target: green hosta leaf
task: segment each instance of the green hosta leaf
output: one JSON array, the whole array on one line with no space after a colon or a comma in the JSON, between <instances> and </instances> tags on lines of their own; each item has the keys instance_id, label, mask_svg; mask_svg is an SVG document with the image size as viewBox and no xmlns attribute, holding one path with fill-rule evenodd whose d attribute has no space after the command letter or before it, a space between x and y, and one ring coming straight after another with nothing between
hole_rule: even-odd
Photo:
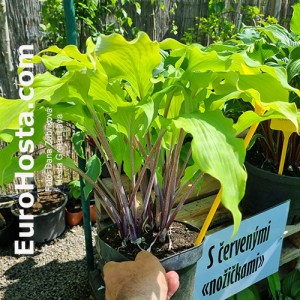
<instances>
[{"instance_id":1,"label":"green hosta leaf","mask_svg":"<svg viewBox=\"0 0 300 300\"><path fill-rule=\"evenodd\" d=\"M292 296L291 294L292 288L295 282L300 281L300 271L296 269L293 270L285 276L282 282L282 290L284 295L288 296Z\"/></svg>"},{"instance_id":2,"label":"green hosta leaf","mask_svg":"<svg viewBox=\"0 0 300 300\"><path fill-rule=\"evenodd\" d=\"M286 69L282 68L269 66L265 65L262 65L260 68L262 72L267 73L280 83L279 87L280 89L284 89L289 92L292 91L299 95L300 97L300 92L298 89L294 88L288 83L288 79L286 71ZM287 101L287 99L283 99L280 101ZM281 84L281 88L280 86Z\"/></svg>"},{"instance_id":3,"label":"green hosta leaf","mask_svg":"<svg viewBox=\"0 0 300 300\"><path fill-rule=\"evenodd\" d=\"M290 81L295 77L299 75L300 73L300 44L299 46L294 48L290 54L290 58L286 68L287 69L288 79Z\"/></svg>"},{"instance_id":4,"label":"green hosta leaf","mask_svg":"<svg viewBox=\"0 0 300 300\"><path fill-rule=\"evenodd\" d=\"M99 61L103 66L110 82L117 79L129 81L135 93L140 99L144 98L152 87L151 79L153 70L161 63L161 56L159 50L159 46L157 42L152 42L144 32L139 32L137 39L129 42L125 40L120 34L114 34L107 36L102 35L98 38L96 46L96 52L99 56Z\"/></svg>"},{"instance_id":5,"label":"green hosta leaf","mask_svg":"<svg viewBox=\"0 0 300 300\"><path fill-rule=\"evenodd\" d=\"M8 170L13 162L12 161L14 155L18 150L18 140L16 139L9 144L5 147L1 149L0 150L0 157L5 158L0 160L0 187L1 187L5 186L3 185L9 183L13 180L13 176L12 172L14 170L8 171ZM16 172L17 168L15 171Z\"/></svg>"},{"instance_id":6,"label":"green hosta leaf","mask_svg":"<svg viewBox=\"0 0 300 300\"><path fill-rule=\"evenodd\" d=\"M223 108L224 104L228 101L234 99L242 99L243 101L251 103L253 107L254 106L257 99L259 99L259 94L257 91L253 89L248 89L250 90L242 91L235 91L228 94L220 95L213 94L207 99L209 99L211 103L210 108L212 110L219 109Z\"/></svg>"},{"instance_id":7,"label":"green hosta leaf","mask_svg":"<svg viewBox=\"0 0 300 300\"><path fill-rule=\"evenodd\" d=\"M267 43L263 40L259 40L254 43L254 47L253 51L248 53L249 57L260 62L262 64L264 64L265 60L275 55L279 51L277 47L273 45L271 45Z\"/></svg>"},{"instance_id":8,"label":"green hosta leaf","mask_svg":"<svg viewBox=\"0 0 300 300\"><path fill-rule=\"evenodd\" d=\"M265 137L263 135L259 134L254 134L254 135L251 139L247 148L247 150L249 150L253 147L256 142L257 139L265 139Z\"/></svg>"},{"instance_id":9,"label":"green hosta leaf","mask_svg":"<svg viewBox=\"0 0 300 300\"><path fill-rule=\"evenodd\" d=\"M295 42L292 36L288 31L288 30L281 26L277 24L273 24L259 29L262 33L266 35L273 43L277 43L279 42L281 46L286 46L284 47L293 46L291 47L295 46Z\"/></svg>"},{"instance_id":10,"label":"green hosta leaf","mask_svg":"<svg viewBox=\"0 0 300 300\"><path fill-rule=\"evenodd\" d=\"M194 165L196 164L186 167L184 174L184 175L181 180L181 185L183 185L187 183L188 182L193 181L197 177L199 173L199 169L198 165Z\"/></svg>"},{"instance_id":11,"label":"green hosta leaf","mask_svg":"<svg viewBox=\"0 0 300 300\"><path fill-rule=\"evenodd\" d=\"M76 152L78 156L84 159L85 159L85 155L83 150L82 145L83 144L85 135L84 134L82 131L77 131L79 132L74 133L71 139L74 146Z\"/></svg>"},{"instance_id":12,"label":"green hosta leaf","mask_svg":"<svg viewBox=\"0 0 300 300\"><path fill-rule=\"evenodd\" d=\"M127 175L130 180L132 180L132 168L130 156L130 150L129 145L125 145L123 148L124 156L124 164L123 166L125 174ZM134 168L133 173L136 174L141 169L142 161L141 155L134 149L133 150L133 160Z\"/></svg>"},{"instance_id":13,"label":"green hosta leaf","mask_svg":"<svg viewBox=\"0 0 300 300\"><path fill-rule=\"evenodd\" d=\"M188 88L190 91L190 97L193 98L202 93L203 90L210 89L212 88L214 79L216 77L213 72L209 71L205 72L196 72L186 71L182 76L181 80L184 82L188 82ZM196 105L203 101L206 98L199 100L201 99L197 98L199 101L196 102ZM226 74L223 75L226 76ZM206 95L206 90L205 93Z\"/></svg>"},{"instance_id":14,"label":"green hosta leaf","mask_svg":"<svg viewBox=\"0 0 300 300\"><path fill-rule=\"evenodd\" d=\"M259 292L256 286L253 285L243 290L235 295L235 299L238 300L260 300L260 297Z\"/></svg>"},{"instance_id":15,"label":"green hosta leaf","mask_svg":"<svg viewBox=\"0 0 300 300\"><path fill-rule=\"evenodd\" d=\"M16 171L17 172L23 172L19 165L19 157L12 157L12 155L9 164L5 164L0 175L0 188L1 186L3 189L3 185L6 184L11 183L14 179ZM43 170L46 164L47 160L47 155L45 154L40 154L39 156L34 159L34 165L30 172L35 172ZM2 152L2 149L0 153L0 155L5 154L6 156L7 152L7 151Z\"/></svg>"},{"instance_id":16,"label":"green hosta leaf","mask_svg":"<svg viewBox=\"0 0 300 300\"><path fill-rule=\"evenodd\" d=\"M254 124L259 123L266 120L275 118L284 119L288 119L294 123L297 129L298 128L297 111L297 106L293 103L287 103L278 101L270 104L271 109L266 113L262 116L257 115L255 112L251 111L244 112L233 127L234 127L236 131L236 136Z\"/></svg>"},{"instance_id":17,"label":"green hosta leaf","mask_svg":"<svg viewBox=\"0 0 300 300\"><path fill-rule=\"evenodd\" d=\"M277 272L267 277L269 288L270 291L272 295L273 299L277 299L277 296L281 290L281 282L280 280L279 273Z\"/></svg>"},{"instance_id":18,"label":"green hosta leaf","mask_svg":"<svg viewBox=\"0 0 300 300\"><path fill-rule=\"evenodd\" d=\"M294 11L293 10L293 14L290 25L291 31L298 35L299 37L300 33L300 26L299 22L300 18L300 1L292 6Z\"/></svg>"},{"instance_id":19,"label":"green hosta leaf","mask_svg":"<svg viewBox=\"0 0 300 300\"><path fill-rule=\"evenodd\" d=\"M293 298L294 299L300 299L300 279L298 280L297 280L292 284L291 291L291 295Z\"/></svg>"},{"instance_id":20,"label":"green hosta leaf","mask_svg":"<svg viewBox=\"0 0 300 300\"><path fill-rule=\"evenodd\" d=\"M69 103L60 103L51 107L53 112L53 116L61 114L61 119L65 121L69 121L73 123L77 127L85 132L88 132L90 135L95 136L95 132L93 119L91 117L86 107L78 103L79 104Z\"/></svg>"},{"instance_id":21,"label":"green hosta leaf","mask_svg":"<svg viewBox=\"0 0 300 300\"><path fill-rule=\"evenodd\" d=\"M102 166L99 158L95 155L93 155L88 161L86 165L86 174L95 182L96 182L102 171ZM84 192L85 199L88 199L88 197L93 188L91 184L85 181Z\"/></svg>"},{"instance_id":22,"label":"green hosta leaf","mask_svg":"<svg viewBox=\"0 0 300 300\"><path fill-rule=\"evenodd\" d=\"M19 172L16 170L20 169L18 162L19 157L16 157L16 154L19 150L19 144L22 139L23 141L21 144L26 152L30 151L34 151L34 149L29 149L32 147L39 144L43 141L44 133L44 126L46 122L46 113L44 109L41 109L34 112L31 119L31 117L27 120L30 121L35 120L31 127L26 126L22 126L21 130L13 130L9 131L10 133L11 140L9 144L1 149L0 150L0 156L6 158L0 160L0 186L9 183L13 180L14 176L14 172ZM41 170L44 165L41 165L43 161L42 154L39 157L35 159L35 164L31 172ZM31 136L20 138L16 136L16 132L20 132L20 134L32 131L33 135ZM31 140L33 145L34 146L29 146L25 144L25 140ZM18 100L8 100L13 102ZM22 113L19 114L22 116Z\"/></svg>"},{"instance_id":23,"label":"green hosta leaf","mask_svg":"<svg viewBox=\"0 0 300 300\"><path fill-rule=\"evenodd\" d=\"M28 101L20 100L10 100L0 97L0 120L1 118L0 127L0 132L7 129L16 129L20 127L19 124L19 117L22 112L27 112L32 111L32 108L29 108L28 105L33 105L33 101L32 100Z\"/></svg>"},{"instance_id":24,"label":"green hosta leaf","mask_svg":"<svg viewBox=\"0 0 300 300\"><path fill-rule=\"evenodd\" d=\"M93 64L93 70L89 69L86 69L85 64L80 65L81 72L79 72L74 69L67 73L61 78L56 77L47 72L43 74L38 74L35 78L33 86L35 90L34 100L44 99L53 104L51 105L63 102L86 103L91 99L107 111L115 111L118 105L122 105L123 101L119 100L122 95L122 91L120 87L118 91L114 86L108 86L108 81L107 76L98 61L94 59Z\"/></svg>"},{"instance_id":25,"label":"green hosta leaf","mask_svg":"<svg viewBox=\"0 0 300 300\"><path fill-rule=\"evenodd\" d=\"M154 103L150 98L141 102L137 105L131 106L121 106L117 108L117 112L112 114L111 115L113 121L117 126L119 131L126 135L128 139L132 137L136 134L142 135L146 132L153 120L155 111L154 107Z\"/></svg>"},{"instance_id":26,"label":"green hosta leaf","mask_svg":"<svg viewBox=\"0 0 300 300\"><path fill-rule=\"evenodd\" d=\"M249 91L251 87L255 90L259 92L259 98L258 100L266 104L277 101L283 101L288 102L289 96L289 91L282 87L282 83L278 80L275 80L274 77L267 73L261 73L263 74L247 75L240 75L239 79L238 86L240 90L247 90Z\"/></svg>"},{"instance_id":27,"label":"green hosta leaf","mask_svg":"<svg viewBox=\"0 0 300 300\"><path fill-rule=\"evenodd\" d=\"M159 43L161 49L166 50L168 50L173 49L171 50L177 49L186 48L187 46L174 39L168 38Z\"/></svg>"},{"instance_id":28,"label":"green hosta leaf","mask_svg":"<svg viewBox=\"0 0 300 300\"><path fill-rule=\"evenodd\" d=\"M124 147L128 145L124 142L124 135L121 134L118 130L116 125L114 124L108 124L107 128L106 129L106 135L109 142L109 146L112 152L115 162L119 165L121 165L124 157Z\"/></svg>"},{"instance_id":29,"label":"green hosta leaf","mask_svg":"<svg viewBox=\"0 0 300 300\"><path fill-rule=\"evenodd\" d=\"M237 86L238 84L239 76L238 72L229 71L228 73L222 74L218 76L213 80L211 84L215 94L218 95L228 95L231 93L237 92L238 88Z\"/></svg>"},{"instance_id":30,"label":"green hosta leaf","mask_svg":"<svg viewBox=\"0 0 300 300\"><path fill-rule=\"evenodd\" d=\"M80 53L77 47L73 45L69 45L62 49L55 46L52 46L40 52L40 53L49 52L55 53L57 55L43 55L42 57L36 56L31 60L35 63L42 61L46 68L52 71L57 68L65 65L68 69L72 69L93 68L93 65L86 54Z\"/></svg>"},{"instance_id":31,"label":"green hosta leaf","mask_svg":"<svg viewBox=\"0 0 300 300\"><path fill-rule=\"evenodd\" d=\"M70 188L70 192L73 198L76 199L80 199L81 194L80 187L80 180L75 180L71 181L68 185Z\"/></svg>"},{"instance_id":32,"label":"green hosta leaf","mask_svg":"<svg viewBox=\"0 0 300 300\"><path fill-rule=\"evenodd\" d=\"M241 30L241 32L237 33L237 37L241 40L246 44L250 43L260 38L260 36L259 32L256 27L243 27Z\"/></svg>"},{"instance_id":33,"label":"green hosta leaf","mask_svg":"<svg viewBox=\"0 0 300 300\"><path fill-rule=\"evenodd\" d=\"M280 113L284 116L283 118L289 119L295 126L298 130L297 109L297 107L295 103L288 103L280 101L276 101L276 102L271 103L270 102L269 107L275 111Z\"/></svg>"},{"instance_id":34,"label":"green hosta leaf","mask_svg":"<svg viewBox=\"0 0 300 300\"><path fill-rule=\"evenodd\" d=\"M78 167L76 166L74 161L69 157L65 157L61 159L56 159L56 156L53 156L53 164L61 163L65 166L75 171L78 170Z\"/></svg>"},{"instance_id":35,"label":"green hosta leaf","mask_svg":"<svg viewBox=\"0 0 300 300\"><path fill-rule=\"evenodd\" d=\"M34 90L34 94L33 101L45 100L51 103L51 104L55 104L62 101L69 101L68 94L69 94L68 89L68 83L72 78L72 74L66 74L61 78L56 77L48 72L36 75L33 85Z\"/></svg>"},{"instance_id":36,"label":"green hosta leaf","mask_svg":"<svg viewBox=\"0 0 300 300\"><path fill-rule=\"evenodd\" d=\"M237 71L242 74L245 75L252 75L260 73L261 71L260 69L262 65L258 61L251 59L245 51L237 53L233 53L230 57L227 58L226 63L226 68L229 70L233 71Z\"/></svg>"},{"instance_id":37,"label":"green hosta leaf","mask_svg":"<svg viewBox=\"0 0 300 300\"><path fill-rule=\"evenodd\" d=\"M167 106L168 108L168 113L167 117L170 118L174 118L179 116L182 108L182 106L185 102L184 94L181 92L180 92L176 94L169 94L165 100L160 104L162 104L162 108L159 111L161 115L164 115L164 113L166 109Z\"/></svg>"},{"instance_id":38,"label":"green hosta leaf","mask_svg":"<svg viewBox=\"0 0 300 300\"><path fill-rule=\"evenodd\" d=\"M0 134L0 140L1 140L8 143L12 142L13 138L14 140L15 133L14 135L14 130L6 129L4 129Z\"/></svg>"},{"instance_id":39,"label":"green hosta leaf","mask_svg":"<svg viewBox=\"0 0 300 300\"><path fill-rule=\"evenodd\" d=\"M187 49L187 53L186 57L188 58L188 70L195 71L208 72L206 71L219 72L224 72L226 69L226 58L219 56L218 55L216 51L206 52L202 51L193 45L189 45Z\"/></svg>"},{"instance_id":40,"label":"green hosta leaf","mask_svg":"<svg viewBox=\"0 0 300 300\"><path fill-rule=\"evenodd\" d=\"M242 140L234 138L234 133L232 129L232 122L224 117L220 111L209 112L194 114L190 114L179 118L173 122L177 128L182 128L193 136L192 144L192 156L195 163L201 171L209 174L219 180L222 186L222 202L225 207L231 211L234 219L234 233L236 233L241 220L241 214L238 208L239 203L243 196L245 191L246 175L243 166L245 152L245 148Z\"/></svg>"}]
</instances>

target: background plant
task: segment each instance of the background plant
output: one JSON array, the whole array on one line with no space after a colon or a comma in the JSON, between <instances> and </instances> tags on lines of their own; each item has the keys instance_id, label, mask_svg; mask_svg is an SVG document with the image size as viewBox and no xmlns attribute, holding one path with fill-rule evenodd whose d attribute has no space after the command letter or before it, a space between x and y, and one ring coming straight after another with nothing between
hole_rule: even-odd
<instances>
[{"instance_id":1,"label":"background plant","mask_svg":"<svg viewBox=\"0 0 300 300\"><path fill-rule=\"evenodd\" d=\"M127 10L129 6L135 8L136 13L140 13L141 7L139 1L133 0L124 0L120 1L114 0L107 0L103 1L97 0L74 0L77 33L78 35L78 46L81 51L85 50L85 42L87 38L91 36L95 38L101 33L104 34L110 34L114 32L131 35L136 35L138 29L133 26L132 20L128 15ZM63 47L67 45L66 41L65 20L64 12L62 2L61 0L40 0L42 4L41 7L41 16L42 22L40 25L42 35L42 39L46 46L52 45L56 45L59 47Z\"/></svg>"},{"instance_id":2,"label":"background plant","mask_svg":"<svg viewBox=\"0 0 300 300\"><path fill-rule=\"evenodd\" d=\"M70 182L69 182L68 186L70 190L70 193L73 199L80 199L81 194L80 187L80 181L78 180L74 180Z\"/></svg>"},{"instance_id":3,"label":"background plant","mask_svg":"<svg viewBox=\"0 0 300 300\"><path fill-rule=\"evenodd\" d=\"M294 5L294 13L291 22L291 32L278 24L269 24L262 21L261 26L244 26L236 37L248 46L247 52L249 57L267 65L282 67L287 71L288 80L290 85L299 88L300 84L300 27L296 20L299 16L300 8L300 3ZM263 154L264 161L262 161L262 165L266 164L273 172L277 173L283 144L283 132L270 129L270 120L262 123L258 130L258 134L254 138L252 142L254 148L252 150ZM290 139L286 160L285 174L300 176L300 138L295 132ZM298 108L300 108L300 100L299 95L291 92L289 102L295 102Z\"/></svg>"},{"instance_id":4,"label":"background plant","mask_svg":"<svg viewBox=\"0 0 300 300\"><path fill-rule=\"evenodd\" d=\"M213 0L209 1L207 17L195 17L195 26L188 29L184 34L181 40L189 44L195 42L200 43L206 46L216 42L223 42L234 38L243 25L259 25L263 22L272 23L270 24L277 23L277 19L270 16L265 16L262 14L257 6L246 5L240 7L239 11L235 11L233 7L227 8L225 6L225 1Z\"/></svg>"},{"instance_id":5,"label":"background plant","mask_svg":"<svg viewBox=\"0 0 300 300\"><path fill-rule=\"evenodd\" d=\"M280 278L279 273L276 273L268 277L269 292L273 300L296 300L300 298L300 271L296 269L294 269L284 276L282 280L280 280Z\"/></svg>"}]
</instances>

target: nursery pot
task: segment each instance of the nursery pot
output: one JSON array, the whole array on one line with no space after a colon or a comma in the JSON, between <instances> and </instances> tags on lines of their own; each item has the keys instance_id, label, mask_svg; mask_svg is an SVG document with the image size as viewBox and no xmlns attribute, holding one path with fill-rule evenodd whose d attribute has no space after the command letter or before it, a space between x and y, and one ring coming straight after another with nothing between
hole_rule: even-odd
<instances>
[{"instance_id":1,"label":"nursery pot","mask_svg":"<svg viewBox=\"0 0 300 300\"><path fill-rule=\"evenodd\" d=\"M81 209L77 211L67 210L69 209L65 208L66 214L66 220L68 225L73 226L79 225L82 222L83 218L83 213ZM90 202L90 219L92 223L96 222L96 207L95 202L96 201L92 200Z\"/></svg>"},{"instance_id":2,"label":"nursery pot","mask_svg":"<svg viewBox=\"0 0 300 300\"><path fill-rule=\"evenodd\" d=\"M11 213L10 208L2 208L4 209L0 209L0 212L4 218L6 222L6 226L4 228L0 229L0 247L3 246L7 246L11 245L16 238L17 238L18 234L17 218Z\"/></svg>"},{"instance_id":3,"label":"nursery pot","mask_svg":"<svg viewBox=\"0 0 300 300\"><path fill-rule=\"evenodd\" d=\"M245 165L247 170L248 176L245 195L241 203L242 207L247 211L251 213L257 213L270 208L290 199L290 206L288 218L288 224L299 222L300 218L300 177L294 177L276 174L256 167L251 164L246 162Z\"/></svg>"},{"instance_id":4,"label":"nursery pot","mask_svg":"<svg viewBox=\"0 0 300 300\"><path fill-rule=\"evenodd\" d=\"M91 200L90 201L90 218L91 222L95 223L97 218L97 214L95 200L93 199Z\"/></svg>"},{"instance_id":5,"label":"nursery pot","mask_svg":"<svg viewBox=\"0 0 300 300\"><path fill-rule=\"evenodd\" d=\"M64 195L64 201L61 206L58 207L51 211L46 213L42 213L38 215L33 215L33 223L34 233L32 237L28 238L20 238L26 240L32 240L36 243L41 243L49 241L54 239L61 235L65 231L66 223L65 212L65 208L67 201L67 196L63 192L56 191ZM15 211L16 205L13 205L11 210L14 215L19 218L19 214Z\"/></svg>"},{"instance_id":6,"label":"nursery pot","mask_svg":"<svg viewBox=\"0 0 300 300\"><path fill-rule=\"evenodd\" d=\"M67 224L71 226L75 226L81 223L83 218L83 214L82 210L76 211L69 211L66 207L66 218Z\"/></svg>"},{"instance_id":7,"label":"nursery pot","mask_svg":"<svg viewBox=\"0 0 300 300\"><path fill-rule=\"evenodd\" d=\"M197 261L201 258L202 254L203 247L203 243L198 246L188 249L173 255L160 260L161 263L166 270L167 271L175 271L179 274L180 282L180 287L172 298L176 300L194 300L194 290L196 267ZM102 273L102 271L104 264L110 261L122 262L123 261L128 261L129 259L120 253L105 242L101 238L111 227L116 225L112 225L100 230L99 234L96 237L96 248L98 252L100 259L99 267L100 267ZM184 224L191 228L198 230L198 229L190 225Z\"/></svg>"}]
</instances>

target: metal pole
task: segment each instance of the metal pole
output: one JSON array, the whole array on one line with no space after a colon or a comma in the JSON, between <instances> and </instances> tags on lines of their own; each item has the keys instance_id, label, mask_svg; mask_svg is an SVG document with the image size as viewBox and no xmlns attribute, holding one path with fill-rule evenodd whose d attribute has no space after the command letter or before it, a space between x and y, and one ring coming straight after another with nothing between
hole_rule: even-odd
<instances>
[{"instance_id":1,"label":"metal pole","mask_svg":"<svg viewBox=\"0 0 300 300\"><path fill-rule=\"evenodd\" d=\"M89 271L93 270L94 268L93 246L92 241L90 214L90 201L85 198L83 190L84 184L82 177L80 177L81 200L82 204L83 218L83 225L84 229L86 250L87 260L87 266ZM76 27L74 1L72 0L63 0L63 4L65 17L66 29L67 44L72 45L77 45ZM78 165L81 170L85 172L86 164L85 159L78 157ZM82 146L85 151L85 143ZM75 131L78 131L77 127Z\"/></svg>"}]
</instances>

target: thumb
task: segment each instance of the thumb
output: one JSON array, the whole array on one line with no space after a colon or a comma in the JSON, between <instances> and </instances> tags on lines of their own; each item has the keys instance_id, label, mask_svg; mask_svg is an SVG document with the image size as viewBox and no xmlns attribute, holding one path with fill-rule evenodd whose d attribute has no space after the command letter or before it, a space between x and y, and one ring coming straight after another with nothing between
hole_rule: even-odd
<instances>
[{"instance_id":1,"label":"thumb","mask_svg":"<svg viewBox=\"0 0 300 300\"><path fill-rule=\"evenodd\" d=\"M179 275L175 271L171 271L167 273L166 274L166 278L168 286L168 295L167 299L170 299L175 293L178 289L180 284L179 281Z\"/></svg>"}]
</instances>

